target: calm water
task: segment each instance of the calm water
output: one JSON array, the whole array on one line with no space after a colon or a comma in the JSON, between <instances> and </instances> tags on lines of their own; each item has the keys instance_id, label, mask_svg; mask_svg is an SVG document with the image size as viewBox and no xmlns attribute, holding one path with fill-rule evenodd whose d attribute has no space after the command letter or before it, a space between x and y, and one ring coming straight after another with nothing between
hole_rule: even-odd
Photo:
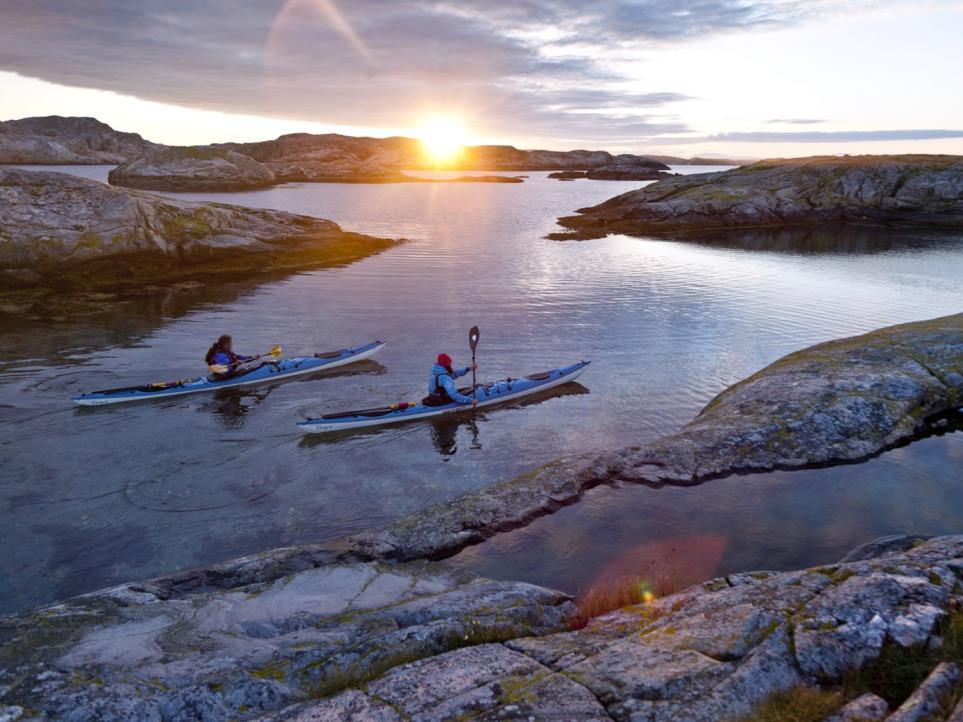
<instances>
[{"instance_id":1,"label":"calm water","mask_svg":"<svg viewBox=\"0 0 963 722\"><path fill-rule=\"evenodd\" d=\"M297 185L250 193L185 195L322 216L357 231L408 238L409 243L348 267L305 273L261 285L235 284L144 302L141 307L94 321L0 327L0 546L0 609L9 610L108 585L282 545L326 539L388 522L430 504L517 474L561 455L634 443L673 430L690 418L716 393L792 349L890 324L960 311L963 237L859 234L797 238L739 239L713 246L616 237L581 244L545 241L557 216L637 187L637 182L558 182L533 172L525 184ZM523 374L586 358L594 361L580 383L536 403L479 414L476 429L456 421L417 424L331 440L301 436L293 422L304 415L421 397L431 359L442 349L466 362L466 334L472 324L481 325L480 380ZM279 342L292 355L382 338L390 344L376 360L342 372L276 386L111 408L75 409L67 398L78 391L201 374L206 347L221 333L232 332L241 351L256 352ZM894 505L894 523L922 532L932 520L888 486L873 493ZM756 505L725 518L731 533L738 535L760 510ZM680 490L637 490L641 507ZM711 494L740 479L683 491L688 495ZM818 514L827 497L814 493L799 500ZM935 462L943 477L959 476L960 464ZM103 179L106 168L77 169L79 173Z\"/></svg>"}]
</instances>

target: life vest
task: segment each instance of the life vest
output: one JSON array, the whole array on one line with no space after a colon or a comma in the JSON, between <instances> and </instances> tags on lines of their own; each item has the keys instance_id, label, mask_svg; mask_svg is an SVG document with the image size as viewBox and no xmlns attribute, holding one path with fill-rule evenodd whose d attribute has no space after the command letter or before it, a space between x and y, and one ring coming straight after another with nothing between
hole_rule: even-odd
<instances>
[{"instance_id":1,"label":"life vest","mask_svg":"<svg viewBox=\"0 0 963 722\"><path fill-rule=\"evenodd\" d=\"M433 374L429 394L422 402L427 406L438 406L450 403L454 401L440 382L440 379L445 376L454 378L453 371L449 369L444 372Z\"/></svg>"}]
</instances>

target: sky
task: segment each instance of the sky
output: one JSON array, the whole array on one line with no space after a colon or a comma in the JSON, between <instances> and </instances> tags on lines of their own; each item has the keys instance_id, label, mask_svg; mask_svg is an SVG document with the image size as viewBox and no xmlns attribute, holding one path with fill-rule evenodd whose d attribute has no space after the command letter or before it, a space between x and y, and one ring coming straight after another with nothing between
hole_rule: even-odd
<instances>
[{"instance_id":1,"label":"sky","mask_svg":"<svg viewBox=\"0 0 963 722\"><path fill-rule=\"evenodd\" d=\"M479 2L387 0L0 0L0 120L50 114L94 116L120 130L138 132L153 141L175 144L260 140L295 131L419 136L431 118L446 117L468 143L508 143L527 148L597 148L619 151L748 158L836 153L963 153L963 0L499 0Z\"/></svg>"}]
</instances>

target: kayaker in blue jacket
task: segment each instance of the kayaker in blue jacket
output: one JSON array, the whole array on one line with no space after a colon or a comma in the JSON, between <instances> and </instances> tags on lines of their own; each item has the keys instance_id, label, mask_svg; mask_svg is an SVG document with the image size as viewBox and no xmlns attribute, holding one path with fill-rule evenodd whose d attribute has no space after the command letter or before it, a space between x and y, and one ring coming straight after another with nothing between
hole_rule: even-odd
<instances>
[{"instance_id":1,"label":"kayaker in blue jacket","mask_svg":"<svg viewBox=\"0 0 963 722\"><path fill-rule=\"evenodd\" d=\"M423 402L429 406L438 406L453 402L477 406L477 399L472 396L466 396L458 391L455 380L465 375L478 367L473 365L457 369L452 368L453 359L447 354L441 353L432 368L428 386L428 396Z\"/></svg>"},{"instance_id":2,"label":"kayaker in blue jacket","mask_svg":"<svg viewBox=\"0 0 963 722\"><path fill-rule=\"evenodd\" d=\"M226 334L219 337L217 341L211 346L206 355L205 359L215 379L224 379L229 378L237 374L242 363L250 360L254 357L238 354L233 352L231 336Z\"/></svg>"}]
</instances>

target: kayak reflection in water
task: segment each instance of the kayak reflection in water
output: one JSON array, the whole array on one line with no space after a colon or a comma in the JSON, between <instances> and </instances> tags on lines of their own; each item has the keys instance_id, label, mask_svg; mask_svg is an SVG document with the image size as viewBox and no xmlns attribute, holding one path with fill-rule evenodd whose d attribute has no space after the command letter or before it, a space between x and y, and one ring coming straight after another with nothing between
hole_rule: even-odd
<instances>
[{"instance_id":1,"label":"kayak reflection in water","mask_svg":"<svg viewBox=\"0 0 963 722\"><path fill-rule=\"evenodd\" d=\"M205 357L205 361L210 369L212 378L216 380L228 379L238 374L242 364L253 359L255 357L234 353L232 346L232 339L230 335L224 334L211 346Z\"/></svg>"},{"instance_id":2,"label":"kayak reflection in water","mask_svg":"<svg viewBox=\"0 0 963 722\"><path fill-rule=\"evenodd\" d=\"M428 386L428 396L421 402L426 406L438 406L454 402L462 404L471 404L474 408L478 403L477 398L460 393L454 381L477 368L476 364L458 369L452 369L452 359L447 353L441 353L432 368Z\"/></svg>"}]
</instances>

